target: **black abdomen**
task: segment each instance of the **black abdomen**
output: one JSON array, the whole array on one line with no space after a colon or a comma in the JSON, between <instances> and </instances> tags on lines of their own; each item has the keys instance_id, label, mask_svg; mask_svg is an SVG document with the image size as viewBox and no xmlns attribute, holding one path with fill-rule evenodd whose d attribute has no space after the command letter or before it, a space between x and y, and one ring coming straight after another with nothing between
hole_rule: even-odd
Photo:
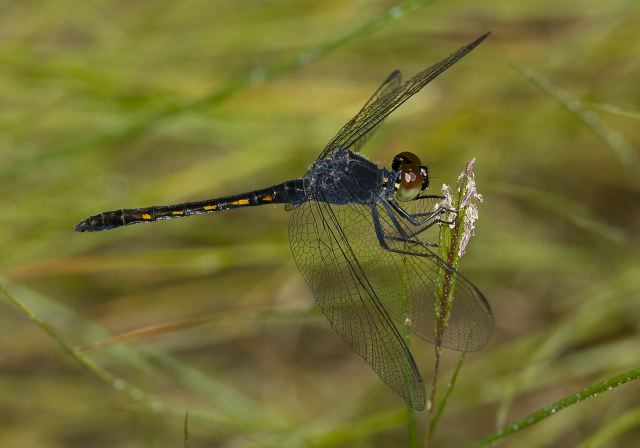
<instances>
[{"instance_id":1,"label":"black abdomen","mask_svg":"<svg viewBox=\"0 0 640 448\"><path fill-rule=\"evenodd\" d=\"M156 206L134 209L123 209L104 212L90 217L76 225L75 230L79 232L89 232L106 230L143 222L152 222L160 220L176 218L219 211L248 206L257 206L266 204L289 203L297 204L304 200L303 182L301 178L284 182L271 187L233 196L166 206Z\"/></svg>"}]
</instances>

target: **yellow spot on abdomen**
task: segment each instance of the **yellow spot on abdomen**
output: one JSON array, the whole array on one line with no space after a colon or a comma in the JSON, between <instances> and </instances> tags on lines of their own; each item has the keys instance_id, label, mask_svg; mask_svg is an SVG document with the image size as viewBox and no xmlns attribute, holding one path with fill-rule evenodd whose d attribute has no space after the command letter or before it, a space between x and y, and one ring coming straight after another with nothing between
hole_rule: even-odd
<instances>
[{"instance_id":1,"label":"yellow spot on abdomen","mask_svg":"<svg viewBox=\"0 0 640 448\"><path fill-rule=\"evenodd\" d=\"M218 207L214 205L208 205L203 207L203 210L207 211L214 210Z\"/></svg>"},{"instance_id":2,"label":"yellow spot on abdomen","mask_svg":"<svg viewBox=\"0 0 640 448\"><path fill-rule=\"evenodd\" d=\"M184 215L184 212L182 211L172 211L171 214L175 216L179 216Z\"/></svg>"},{"instance_id":3,"label":"yellow spot on abdomen","mask_svg":"<svg viewBox=\"0 0 640 448\"><path fill-rule=\"evenodd\" d=\"M142 219L145 220L149 220L151 219L151 215L147 213L143 213L145 214L142 214Z\"/></svg>"},{"instance_id":4,"label":"yellow spot on abdomen","mask_svg":"<svg viewBox=\"0 0 640 448\"><path fill-rule=\"evenodd\" d=\"M273 199L274 198L270 195L266 195L262 197L262 200L267 201L272 201Z\"/></svg>"},{"instance_id":5,"label":"yellow spot on abdomen","mask_svg":"<svg viewBox=\"0 0 640 448\"><path fill-rule=\"evenodd\" d=\"M229 204L234 205L247 205L249 204L249 200L247 199L239 199L241 200L233 201Z\"/></svg>"}]
</instances>

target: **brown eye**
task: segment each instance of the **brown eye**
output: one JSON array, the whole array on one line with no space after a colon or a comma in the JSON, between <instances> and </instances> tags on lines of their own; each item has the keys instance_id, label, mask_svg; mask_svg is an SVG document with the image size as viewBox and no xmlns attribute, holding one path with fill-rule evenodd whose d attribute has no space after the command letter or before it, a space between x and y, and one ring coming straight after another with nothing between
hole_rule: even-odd
<instances>
[{"instance_id":1,"label":"brown eye","mask_svg":"<svg viewBox=\"0 0 640 448\"><path fill-rule=\"evenodd\" d=\"M410 152L403 152L398 155L398 156L404 159L406 164L413 164L420 165L420 160L417 155L414 154Z\"/></svg>"},{"instance_id":2,"label":"brown eye","mask_svg":"<svg viewBox=\"0 0 640 448\"><path fill-rule=\"evenodd\" d=\"M410 164L403 167L401 172L400 179L401 185L405 188L412 189L417 188L421 188L423 180L423 176L420 170L419 165Z\"/></svg>"},{"instance_id":3,"label":"brown eye","mask_svg":"<svg viewBox=\"0 0 640 448\"><path fill-rule=\"evenodd\" d=\"M392 163L392 169L397 172L403 166L412 164L418 166L421 164L420 159L414 154L410 152L402 152L395 156Z\"/></svg>"},{"instance_id":4,"label":"brown eye","mask_svg":"<svg viewBox=\"0 0 640 448\"><path fill-rule=\"evenodd\" d=\"M423 186L424 177L419 164L408 164L403 166L398 179L399 184L397 193L396 194L398 199L402 201L406 201L414 199L420 192Z\"/></svg>"}]
</instances>

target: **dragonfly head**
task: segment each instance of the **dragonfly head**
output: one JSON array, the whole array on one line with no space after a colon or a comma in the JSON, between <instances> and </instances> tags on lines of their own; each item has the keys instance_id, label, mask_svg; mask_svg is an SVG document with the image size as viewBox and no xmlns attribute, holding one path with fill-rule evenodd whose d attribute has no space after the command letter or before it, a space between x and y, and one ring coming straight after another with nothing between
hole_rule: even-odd
<instances>
[{"instance_id":1,"label":"dragonfly head","mask_svg":"<svg viewBox=\"0 0 640 448\"><path fill-rule=\"evenodd\" d=\"M415 199L421 191L426 190L429 186L429 178L428 167L421 164L420 159L414 154L410 152L402 152L394 157L392 164L392 169L397 177L394 185L397 199L401 201L407 201Z\"/></svg>"}]
</instances>

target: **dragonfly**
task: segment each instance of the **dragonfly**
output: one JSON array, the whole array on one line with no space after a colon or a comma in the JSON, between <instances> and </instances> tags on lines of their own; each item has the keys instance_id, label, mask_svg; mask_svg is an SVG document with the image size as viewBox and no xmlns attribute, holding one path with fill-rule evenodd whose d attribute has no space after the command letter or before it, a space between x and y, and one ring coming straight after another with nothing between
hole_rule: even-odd
<instances>
[{"instance_id":1,"label":"dragonfly","mask_svg":"<svg viewBox=\"0 0 640 448\"><path fill-rule=\"evenodd\" d=\"M424 239L425 231L437 224L446 223L445 214L456 212L432 201L443 197L427 194L430 178L429 168L413 153L406 151L395 156L389 168L380 167L358 152L384 119L412 96L478 46L491 33L487 33L403 83L400 71L393 71L354 117L343 126L310 166L303 177L245 193L196 202L103 212L83 220L74 229L79 232L95 232L135 224L270 204L283 204L291 212L288 231L293 258L310 288L321 311L349 347L363 358L386 384L416 410L425 409L425 390L422 378L402 333L407 326L416 335L428 341L457 350L477 351L484 347L492 335L494 323L490 305L480 290L464 276L446 264L432 249L438 245ZM444 332L436 339L435 307L437 275L443 268L456 279L455 296Z\"/></svg>"}]
</instances>

